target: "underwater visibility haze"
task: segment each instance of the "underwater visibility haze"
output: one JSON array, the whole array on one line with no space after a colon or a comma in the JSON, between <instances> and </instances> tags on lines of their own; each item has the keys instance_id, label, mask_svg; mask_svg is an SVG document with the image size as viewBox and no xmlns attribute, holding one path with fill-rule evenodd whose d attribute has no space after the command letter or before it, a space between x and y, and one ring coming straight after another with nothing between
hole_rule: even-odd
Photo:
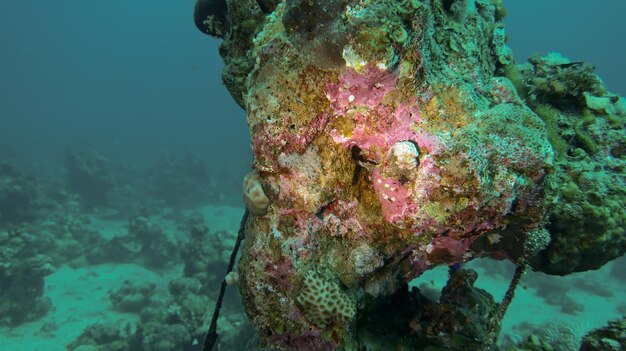
<instances>
[{"instance_id":1,"label":"underwater visibility haze","mask_svg":"<svg viewBox=\"0 0 626 351\"><path fill-rule=\"evenodd\" d=\"M626 350L626 183L626 93L624 1L507 0L248 0L39 2L27 0L0 3L1 86L0 103L0 350L119 351L123 350L374 351L382 350L583 351Z\"/></svg>"}]
</instances>

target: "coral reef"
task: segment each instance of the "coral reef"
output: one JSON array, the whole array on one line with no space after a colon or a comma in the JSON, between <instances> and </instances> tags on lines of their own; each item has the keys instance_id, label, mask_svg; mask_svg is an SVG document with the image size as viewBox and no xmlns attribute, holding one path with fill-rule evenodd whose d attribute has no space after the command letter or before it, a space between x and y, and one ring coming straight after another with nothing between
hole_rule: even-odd
<instances>
[{"instance_id":1,"label":"coral reef","mask_svg":"<svg viewBox=\"0 0 626 351\"><path fill-rule=\"evenodd\" d=\"M347 295L343 292L336 282L330 281L324 278L323 275L317 272L312 272L303 278L303 286L296 300L301 307L303 312L308 320L315 325L322 328L335 321L342 323L349 323L355 317L356 309L354 301Z\"/></svg>"},{"instance_id":2,"label":"coral reef","mask_svg":"<svg viewBox=\"0 0 626 351\"><path fill-rule=\"evenodd\" d=\"M509 342L503 348L503 350L510 351L569 351L573 350L586 351L618 351L623 350L626 345L626 319L623 318L619 320L611 321L605 326L591 331L581 339L581 334L576 325L548 323L537 327L531 328L530 333L525 340L514 345Z\"/></svg>"},{"instance_id":3,"label":"coral reef","mask_svg":"<svg viewBox=\"0 0 626 351\"><path fill-rule=\"evenodd\" d=\"M626 317L619 320L609 322L607 326L595 330L586 335L583 339L580 349L580 351L611 351L624 350L626 347Z\"/></svg>"},{"instance_id":4,"label":"coral reef","mask_svg":"<svg viewBox=\"0 0 626 351\"><path fill-rule=\"evenodd\" d=\"M166 286L158 286L152 283L140 283L129 280L116 289L108 292L112 309L119 312L135 314L139 320L122 327L113 323L94 324L68 346L69 351L92 346L102 350L154 350L158 351L181 350L197 350L204 337L209 316L209 306L213 305L214 289L223 278L226 262L223 246L233 240L233 233L210 232L204 218L196 212L186 217L182 217L180 223L188 237L182 245L172 245L159 227L144 217L135 217L130 221L127 235L117 236L105 248L101 257L116 261L133 262L163 272L171 262L184 263L183 275L170 279ZM225 349L241 349L251 337L251 327L238 329L243 325L244 317L236 295L229 294L224 302L224 307L230 314L227 320L222 321L231 329L219 343ZM241 340L237 337L240 333L247 336ZM179 265L174 270L179 273ZM136 247L126 251L122 249Z\"/></svg>"},{"instance_id":5,"label":"coral reef","mask_svg":"<svg viewBox=\"0 0 626 351\"><path fill-rule=\"evenodd\" d=\"M92 345L99 350L153 350L158 351L181 350L189 351L196 350L204 335L207 315L207 307L212 303L203 291L202 284L196 278L180 277L170 281L166 292L158 289L153 285L125 282L120 289L110 292L109 296L114 309L122 312L138 314L140 323L131 323L122 327L113 323L95 324L84 330L82 334L66 348L75 351ZM240 340L234 339L220 342L227 349L241 349L241 345L249 339ZM241 324L243 316L240 312L232 314L230 322L234 324Z\"/></svg>"},{"instance_id":6,"label":"coral reef","mask_svg":"<svg viewBox=\"0 0 626 351\"><path fill-rule=\"evenodd\" d=\"M626 252L626 209L626 155L623 151L626 144L626 100L607 91L600 78L595 75L591 66L582 62L573 62L555 53L544 56L531 58L529 64L518 67L530 107L545 121L549 137L556 154L555 166L545 188L551 193L552 203L548 212L548 229L553 240L546 250L541 253L533 263L534 267L551 274L565 274L597 268Z\"/></svg>"},{"instance_id":7,"label":"coral reef","mask_svg":"<svg viewBox=\"0 0 626 351\"><path fill-rule=\"evenodd\" d=\"M73 342L67 346L67 350L72 351L120 351L125 350L140 349L141 345L139 344L130 324L121 327L115 324L94 324L84 330L80 336Z\"/></svg>"},{"instance_id":8,"label":"coral reef","mask_svg":"<svg viewBox=\"0 0 626 351\"><path fill-rule=\"evenodd\" d=\"M118 311L130 313L138 313L149 301L150 296L154 293L156 286L153 284L134 284L130 281L126 280L119 289L110 293L109 297L114 309Z\"/></svg>"},{"instance_id":9,"label":"coral reef","mask_svg":"<svg viewBox=\"0 0 626 351\"><path fill-rule=\"evenodd\" d=\"M110 299L114 309L130 313L136 313L140 316L141 324L130 323L122 328L118 325L110 323L102 324L95 324L84 330L82 334L66 348L70 350L77 350L88 345L96 346L98 350L137 350L141 349L158 351L177 350L194 350L194 338L196 344L201 335L201 330L203 326L203 316L206 312L206 306L209 302L207 297L199 294L201 285L197 280L189 278L180 278L170 282L168 292L156 291L154 286L135 284L127 281L120 289L110 293Z\"/></svg>"},{"instance_id":10,"label":"coral reef","mask_svg":"<svg viewBox=\"0 0 626 351\"><path fill-rule=\"evenodd\" d=\"M254 170L244 183L245 200L251 215L239 271L239 284L244 306L264 345L281 349L318 350L365 344L355 338L366 326L360 314L370 310L368 321L376 320L382 311L370 312L377 301L400 292L407 282L434 266L458 264L479 257L507 259L524 266L530 259L534 269L557 275L596 268L624 252L624 101L606 91L589 66L554 56L531 59L528 67L516 68L504 31L501 0L350 1L300 0L268 2L226 0L227 35L202 31L225 39L219 51L226 63L222 77L233 98L246 110L254 157ZM315 304L325 300L325 288L358 309L355 315Z\"/></svg>"},{"instance_id":11,"label":"coral reef","mask_svg":"<svg viewBox=\"0 0 626 351\"><path fill-rule=\"evenodd\" d=\"M139 167L138 165L113 162L96 152L75 152L67 151L65 159L65 166L68 179L67 188L70 193L79 195L83 206L90 211L116 211L119 215L148 210L157 211L166 206L174 208L189 208L201 204L230 201L239 195L222 188L219 192L215 179L218 171L212 168L206 160L194 153L175 154L163 152L155 165ZM225 168L224 172L233 171ZM229 179L224 176L224 182Z\"/></svg>"},{"instance_id":12,"label":"coral reef","mask_svg":"<svg viewBox=\"0 0 626 351\"><path fill-rule=\"evenodd\" d=\"M74 266L86 265L89 263L95 263L102 262L102 256L106 255L107 241L101 236L99 232L91 228L92 221L90 217L81 211L81 205L79 199L64 192L62 197L56 201L54 206L50 208L47 219L37 226L41 231L39 234L40 239L47 238L53 243L45 248L54 260L54 265L60 265L67 262Z\"/></svg>"},{"instance_id":13,"label":"coral reef","mask_svg":"<svg viewBox=\"0 0 626 351\"><path fill-rule=\"evenodd\" d=\"M108 205L108 194L114 186L114 182L111 173L109 160L95 151L90 153L67 151L65 155L65 164L68 180L67 186L70 191L80 195L84 205L89 208Z\"/></svg>"},{"instance_id":14,"label":"coral reef","mask_svg":"<svg viewBox=\"0 0 626 351\"><path fill-rule=\"evenodd\" d=\"M29 231L28 228L15 227L6 231L0 231L0 325L10 325L14 326L43 316L52 307L50 299L44 296L44 277L53 272L54 268L48 248L53 244L52 238L48 241Z\"/></svg>"},{"instance_id":15,"label":"coral reef","mask_svg":"<svg viewBox=\"0 0 626 351\"><path fill-rule=\"evenodd\" d=\"M0 165L0 226L6 223L17 223L29 221L35 218L36 202L39 193L35 180L11 164L2 162Z\"/></svg>"},{"instance_id":16,"label":"coral reef","mask_svg":"<svg viewBox=\"0 0 626 351\"><path fill-rule=\"evenodd\" d=\"M432 349L461 350L478 350L487 335L487 322L495 313L497 306L490 295L485 291L473 286L478 274L472 270L451 268L449 281L442 291L439 303L428 298L418 288L402 289L395 294L385 298L365 311L356 322L359 344L366 345L372 350L428 350ZM372 315L377 316L377 320L371 320Z\"/></svg>"},{"instance_id":17,"label":"coral reef","mask_svg":"<svg viewBox=\"0 0 626 351\"><path fill-rule=\"evenodd\" d=\"M52 348L59 347L59 340L80 332L84 327L84 318L95 318L84 311L67 311L75 304L87 301L106 306L83 290L86 280L93 280L112 267L122 273L120 281L95 288L90 291L109 292L110 310L96 317L101 321L85 329L80 337L66 347L71 350L196 350L204 335L215 286L221 281L234 234L223 229L211 233L204 218L210 210L212 217L226 222L229 218L226 202L241 204L240 180L232 175L233 168L225 167L214 174L206 161L191 153L175 156L165 155L157 165L141 164L131 165L108 160L97 153L83 152L67 152L64 174L28 173L9 163L0 163L0 324L3 344L23 331L34 332L36 340L51 338ZM221 327L227 329L218 343L225 349L242 349L252 335L252 328L244 323L245 318L235 290L223 301L228 317L222 320ZM153 277L138 281L125 274L141 268L153 269L161 278L161 283ZM218 191L216 176L220 177L225 188ZM67 324L81 328L67 333ZM5 346L10 349L20 349L24 347ZM208 206L219 202L220 207Z\"/></svg>"},{"instance_id":18,"label":"coral reef","mask_svg":"<svg viewBox=\"0 0 626 351\"><path fill-rule=\"evenodd\" d=\"M176 257L177 253L177 244L155 223L150 221L148 217L138 215L131 218L128 223L127 231L111 239L107 246L102 251L102 255L110 260L125 262L136 262L145 266L158 269L164 267Z\"/></svg>"},{"instance_id":19,"label":"coral reef","mask_svg":"<svg viewBox=\"0 0 626 351\"><path fill-rule=\"evenodd\" d=\"M509 340L506 341L501 349L508 351L565 351L578 350L581 342L582 334L577 325L573 324L545 323L539 326L521 325L527 335L524 340L514 343Z\"/></svg>"},{"instance_id":20,"label":"coral reef","mask_svg":"<svg viewBox=\"0 0 626 351\"><path fill-rule=\"evenodd\" d=\"M193 208L205 204L239 205L240 191L235 192L235 185L240 183L239 177L232 177L233 172L238 174L247 171L247 167L235 166L231 164L220 164L218 168L196 153L192 152L180 153L162 152L155 162L137 163L111 161L96 151L69 152L65 153L66 185L61 187L67 191L67 196L77 196L82 206L88 211L107 215L113 218L126 219L128 215L143 212L158 213L166 207L178 210Z\"/></svg>"},{"instance_id":21,"label":"coral reef","mask_svg":"<svg viewBox=\"0 0 626 351\"><path fill-rule=\"evenodd\" d=\"M213 176L212 171L208 163L203 159L197 155L189 153L179 156L164 153L156 167L150 172L148 193L152 198L163 200L167 206L189 206L209 201L216 196L215 186L213 183Z\"/></svg>"},{"instance_id":22,"label":"coral reef","mask_svg":"<svg viewBox=\"0 0 626 351\"><path fill-rule=\"evenodd\" d=\"M223 254L227 251L225 247L231 237L228 233L211 233L208 226L202 217L192 215L188 220L186 226L189 233L189 240L183 244L180 251L180 257L184 265L183 273L185 277L194 278L202 284L203 292L207 293L220 282L226 269L226 259Z\"/></svg>"}]
</instances>

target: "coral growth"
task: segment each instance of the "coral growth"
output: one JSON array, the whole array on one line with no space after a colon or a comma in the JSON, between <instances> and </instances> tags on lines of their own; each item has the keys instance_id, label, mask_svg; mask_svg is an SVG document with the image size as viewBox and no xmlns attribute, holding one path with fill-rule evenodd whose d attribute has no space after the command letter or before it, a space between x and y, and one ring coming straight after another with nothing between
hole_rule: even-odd
<instances>
[{"instance_id":1,"label":"coral growth","mask_svg":"<svg viewBox=\"0 0 626 351\"><path fill-rule=\"evenodd\" d=\"M0 163L0 224L5 223L18 223L32 220L36 215L35 211L37 207L36 201L39 194L35 180L27 175L16 167L8 163Z\"/></svg>"},{"instance_id":2,"label":"coral growth","mask_svg":"<svg viewBox=\"0 0 626 351\"><path fill-rule=\"evenodd\" d=\"M67 151L65 155L65 163L68 180L68 189L73 192L80 195L85 206L91 208L108 204L108 195L115 184L111 175L110 162L108 159L96 152L87 153Z\"/></svg>"},{"instance_id":3,"label":"coral growth","mask_svg":"<svg viewBox=\"0 0 626 351\"><path fill-rule=\"evenodd\" d=\"M356 314L356 306L349 296L346 295L336 283L323 278L321 274L317 272L311 272L304 277L303 281L303 285L296 300L301 306L304 314L309 321L315 325L323 328L334 321L348 326Z\"/></svg>"},{"instance_id":4,"label":"coral growth","mask_svg":"<svg viewBox=\"0 0 626 351\"><path fill-rule=\"evenodd\" d=\"M439 302L434 301L426 297L424 292L417 288L401 289L393 295L383 298L379 302L367 308L357 321L357 338L360 344L365 344L374 350L431 350L478 350L488 331L486 325L488 321L495 313L497 306L490 295L485 291L474 286L477 275L475 271L463 269L451 269L451 274L447 284L443 290ZM375 320L371 319L372 314L379 317Z\"/></svg>"},{"instance_id":5,"label":"coral growth","mask_svg":"<svg viewBox=\"0 0 626 351\"><path fill-rule=\"evenodd\" d=\"M114 351L136 349L141 347L129 323L122 327L115 324L93 324L84 330L77 339L67 346L67 349L71 351L93 350Z\"/></svg>"},{"instance_id":6,"label":"coral growth","mask_svg":"<svg viewBox=\"0 0 626 351\"><path fill-rule=\"evenodd\" d=\"M193 153L187 153L181 156L164 153L155 168L150 172L148 194L155 198L163 201L168 205L173 207L188 206L209 201L217 196L215 188L213 171L206 160Z\"/></svg>"},{"instance_id":7,"label":"coral growth","mask_svg":"<svg viewBox=\"0 0 626 351\"><path fill-rule=\"evenodd\" d=\"M548 213L549 224L547 228L553 238L548 248L539 255L533 264L546 272L563 275L573 272L598 268L607 262L623 254L626 250L626 183L626 154L622 151L626 142L626 105L624 99L608 92L600 79L594 74L591 66L581 62L573 62L557 54L551 54L544 57L534 57L528 65L519 67L525 82L530 105L545 122L550 140L555 149L557 161L546 185L551 203Z\"/></svg>"},{"instance_id":8,"label":"coral growth","mask_svg":"<svg viewBox=\"0 0 626 351\"><path fill-rule=\"evenodd\" d=\"M600 351L623 350L626 345L626 316L620 320L612 321L605 326L591 332L584 337L579 351Z\"/></svg>"},{"instance_id":9,"label":"coral growth","mask_svg":"<svg viewBox=\"0 0 626 351\"><path fill-rule=\"evenodd\" d=\"M129 220L128 228L126 232L113 238L107 245L102 253L111 260L124 262L129 261L136 262L148 267L157 268L162 268L172 261L170 259L176 257L176 244L157 224L146 217L142 216L135 216Z\"/></svg>"},{"instance_id":10,"label":"coral growth","mask_svg":"<svg viewBox=\"0 0 626 351\"><path fill-rule=\"evenodd\" d=\"M156 286L153 284L134 284L127 280L123 284L119 289L110 293L109 298L115 310L130 313L135 313L140 311L144 306L148 304L150 296L154 293Z\"/></svg>"},{"instance_id":11,"label":"coral growth","mask_svg":"<svg viewBox=\"0 0 626 351\"><path fill-rule=\"evenodd\" d=\"M227 1L229 30L219 51L225 61L224 82L236 101L245 108L252 141L254 171L245 179L244 196L252 215L247 222L245 247L238 271L243 303L265 346L281 349L335 349L357 344L357 337L378 315L359 316L385 297L397 293L410 280L437 265L462 263L479 256L525 263L530 258L534 269L557 274L596 268L623 253L624 147L623 100L607 92L588 65L553 56L532 58L528 66L516 68L501 20L505 15L501 0L449 1L350 1L298 0L282 2ZM318 309L312 299L331 284L341 300L355 302L343 318L330 317L332 308ZM355 330L345 328L352 317L363 322ZM478 341L485 331L473 330Z\"/></svg>"},{"instance_id":12,"label":"coral growth","mask_svg":"<svg viewBox=\"0 0 626 351\"><path fill-rule=\"evenodd\" d=\"M25 228L14 228L7 231L0 231L0 325L8 325L15 326L25 322L30 321L45 315L52 306L49 298L44 296L44 277L53 272L52 259L49 255L49 249L52 245L52 240L48 241L39 237Z\"/></svg>"},{"instance_id":13,"label":"coral growth","mask_svg":"<svg viewBox=\"0 0 626 351\"><path fill-rule=\"evenodd\" d=\"M203 287L203 292L209 293L211 287L215 286L221 281L223 272L226 272L226 243L230 242L232 238L228 233L222 232L212 233L202 216L194 215L188 219L187 228L189 232L189 240L182 245L180 258L184 264L183 274L187 277L194 278L201 282Z\"/></svg>"}]
</instances>

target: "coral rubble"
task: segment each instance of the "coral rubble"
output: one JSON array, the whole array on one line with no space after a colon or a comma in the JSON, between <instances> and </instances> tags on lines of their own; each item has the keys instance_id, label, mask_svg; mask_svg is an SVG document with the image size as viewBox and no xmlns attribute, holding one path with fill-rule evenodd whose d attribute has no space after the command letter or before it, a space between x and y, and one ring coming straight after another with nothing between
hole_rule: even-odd
<instances>
[{"instance_id":1,"label":"coral rubble","mask_svg":"<svg viewBox=\"0 0 626 351\"><path fill-rule=\"evenodd\" d=\"M462 263L479 256L506 259L555 275L596 268L626 251L624 235L624 100L607 92L588 65L559 58L532 58L528 67L517 67L505 42L502 1L492 0L379 0L357 1L296 0L282 1L225 0L227 25L203 28L203 32L225 39L219 51L226 63L222 79L236 101L246 110L254 157L254 170L245 182L245 200L252 215L248 221L246 241L239 268L239 285L245 308L264 345L280 349L297 350L335 349L357 344L357 336L379 317L369 314L377 302L400 292L407 282L436 265Z\"/></svg>"}]
</instances>

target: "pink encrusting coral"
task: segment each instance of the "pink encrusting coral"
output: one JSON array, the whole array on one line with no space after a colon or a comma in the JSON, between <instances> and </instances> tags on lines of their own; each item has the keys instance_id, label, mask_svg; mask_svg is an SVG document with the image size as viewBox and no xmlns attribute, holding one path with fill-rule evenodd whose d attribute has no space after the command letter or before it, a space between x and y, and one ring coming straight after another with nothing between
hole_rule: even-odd
<instances>
[{"instance_id":1,"label":"pink encrusting coral","mask_svg":"<svg viewBox=\"0 0 626 351\"><path fill-rule=\"evenodd\" d=\"M397 78L393 72L382 70L372 65L368 65L359 74L352 68L347 68L345 73L340 76L337 83L329 84L326 90L326 95L331 103L334 118L349 118L350 130L344 130L332 129L331 134L334 141L348 147L358 146L378 162L384 153L395 143L403 140L413 140L418 138L419 134L415 129L419 120L419 112L414 104L405 104L395 101L384 101L387 95L396 90Z\"/></svg>"},{"instance_id":2,"label":"pink encrusting coral","mask_svg":"<svg viewBox=\"0 0 626 351\"><path fill-rule=\"evenodd\" d=\"M328 114L322 113L312 119L310 123L300 126L297 130L289 129L274 130L269 126L270 122L264 121L259 124L259 130L253 136L253 152L257 160L261 159L265 161L264 163L273 167L277 167L277 157L281 152L294 153L301 153L305 151L312 140L316 138L325 127L328 120Z\"/></svg>"},{"instance_id":3,"label":"pink encrusting coral","mask_svg":"<svg viewBox=\"0 0 626 351\"><path fill-rule=\"evenodd\" d=\"M314 137L327 132L334 142L348 149L357 148L360 157L371 164L368 179L379 203L382 218L400 228L409 228L414 233L461 233L468 231L478 234L503 226L504 222L494 217L510 214L513 201L523 201L522 194L529 189L528 183L513 181L518 177L510 172L517 169L542 173L543 164L535 154L535 148L514 136L501 137L499 132L483 136L476 134L471 124L461 130L460 136L467 134L467 139L451 140L447 133L437 133L436 121L425 119L421 116L429 101L422 102L400 90L397 72L369 64L358 71L349 67L323 90L330 104L330 118L314 118L308 127ZM291 202L295 200L312 210L325 204L319 200L322 192L339 194L333 189L321 189L316 185L317 171L309 167L317 162L306 161L312 139L289 136L273 142L272 154L262 153L259 157L280 159L287 152L302 154L297 162L301 166L289 168L291 173L278 175L278 194L280 199ZM415 164L420 168L402 171L394 162L392 149L401 143L412 144L424 154L415 153ZM326 224L333 233L346 233L335 223L341 218L326 209ZM372 231L367 221L344 217L340 220L359 224L360 230ZM480 167L492 161L496 170L492 177L485 178ZM499 199L488 199L485 185L491 186L500 193ZM443 202L436 199L449 192L448 187L453 191L454 197ZM467 164L472 171L459 173L455 166ZM304 214L296 222L316 222ZM439 162L443 157L453 161ZM540 181L540 177L533 176L533 180Z\"/></svg>"},{"instance_id":4,"label":"pink encrusting coral","mask_svg":"<svg viewBox=\"0 0 626 351\"><path fill-rule=\"evenodd\" d=\"M380 69L371 63L365 67L359 72L352 68L346 68L345 72L340 76L335 83L331 83L326 90L328 99L333 102L333 106L335 110L347 110L356 106L377 106L382 102L386 94L395 89L396 84L398 80L396 72L384 69Z\"/></svg>"},{"instance_id":5,"label":"pink encrusting coral","mask_svg":"<svg viewBox=\"0 0 626 351\"><path fill-rule=\"evenodd\" d=\"M344 125L330 122L329 126L338 125L329 132L334 141L348 148L357 147L361 155L376 165L370 176L370 180L379 201L382 215L386 221L397 224L401 227L419 217L419 223L431 223L428 217L415 213L419 207L415 201L422 203L428 201L433 188L439 187L438 169L433 158L446 150L443 140L423 129L419 105L416 98L397 99L404 94L397 89L398 80L394 73L369 65L359 72L351 68L347 68L344 74L340 76L337 83L328 85L326 95L331 102L334 119L348 119L349 131ZM411 143L426 153L423 166L418 170L409 169L404 172L395 169L389 158L395 146L402 143ZM420 176L428 178L424 183L405 181ZM413 226L413 231L420 232L426 229ZM428 173L434 174L436 182L428 181L434 179ZM397 97L394 99L386 99L387 95ZM415 154L415 164L419 163ZM401 178L407 178L403 183Z\"/></svg>"},{"instance_id":6,"label":"pink encrusting coral","mask_svg":"<svg viewBox=\"0 0 626 351\"><path fill-rule=\"evenodd\" d=\"M377 169L372 172L372 180L374 189L381 204L381 209L383 217L388 221L395 222L402 220L408 215L412 213L415 209L415 205L411 200L407 189L398 181L391 178L385 178L381 177L379 170Z\"/></svg>"}]
</instances>

